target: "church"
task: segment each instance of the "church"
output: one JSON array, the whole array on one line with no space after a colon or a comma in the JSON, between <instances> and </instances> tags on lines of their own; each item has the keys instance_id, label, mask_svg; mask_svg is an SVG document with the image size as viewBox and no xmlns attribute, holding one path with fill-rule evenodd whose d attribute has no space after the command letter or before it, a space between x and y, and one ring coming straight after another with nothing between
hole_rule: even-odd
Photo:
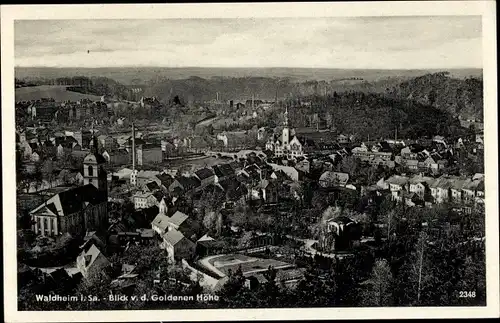
<instances>
[{"instance_id":1,"label":"church","mask_svg":"<svg viewBox=\"0 0 500 323\"><path fill-rule=\"evenodd\" d=\"M308 157L308 153L314 150L315 146L313 141L302 137L296 136L294 129L289 129L288 118L288 108L286 108L284 116L284 125L281 136L271 136L266 143L266 150L272 151L276 157L285 157L288 159L296 159L300 157L306 158Z\"/></svg>"},{"instance_id":2,"label":"church","mask_svg":"<svg viewBox=\"0 0 500 323\"><path fill-rule=\"evenodd\" d=\"M33 225L31 226L36 235L50 236L57 236L65 233L69 233L76 236L83 235L88 231L98 231L107 227L108 223L107 204L108 197L107 178L107 173L105 169L106 160L97 150L97 139L93 135L94 145L90 153L85 158L83 164L83 168L84 186L74 187L56 194L34 209L30 213Z\"/></svg>"}]
</instances>

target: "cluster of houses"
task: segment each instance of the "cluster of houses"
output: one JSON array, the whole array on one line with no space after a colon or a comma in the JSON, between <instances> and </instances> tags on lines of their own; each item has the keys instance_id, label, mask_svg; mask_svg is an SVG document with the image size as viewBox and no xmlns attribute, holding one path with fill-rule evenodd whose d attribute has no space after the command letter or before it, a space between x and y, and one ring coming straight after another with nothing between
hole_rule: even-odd
<instances>
[{"instance_id":1,"label":"cluster of houses","mask_svg":"<svg viewBox=\"0 0 500 323\"><path fill-rule=\"evenodd\" d=\"M484 204L484 198L485 194L484 185L484 174L476 174L470 177L463 177L443 175L437 178L427 177L420 174L409 177L401 175L394 175L387 179L382 179L376 184L380 189L389 190L393 200L411 206L431 207L436 204L449 203L463 207L463 210L470 213L476 204Z\"/></svg>"},{"instance_id":2,"label":"cluster of houses","mask_svg":"<svg viewBox=\"0 0 500 323\"><path fill-rule=\"evenodd\" d=\"M24 116L27 121L31 121L37 124L49 124L54 121L60 123L64 123L84 120L88 118L96 118L109 116L109 112L107 104L102 101L93 101L89 99L83 99L75 102L71 101L56 102L55 100L43 99L39 100L16 102L16 113Z\"/></svg>"},{"instance_id":3,"label":"cluster of houses","mask_svg":"<svg viewBox=\"0 0 500 323\"><path fill-rule=\"evenodd\" d=\"M136 209L157 206L162 202L158 194L164 194L175 198L189 194L195 194L203 191L218 192L226 196L227 201L236 202L241 199L259 199L266 203L276 203L279 195L285 197L293 196L292 184L303 177L303 173L293 167L269 163L257 156L251 156L244 160L235 160L210 167L203 167L182 174L178 173L128 169L117 172L116 177L125 180L129 180L131 185L137 190L132 197Z\"/></svg>"}]
</instances>

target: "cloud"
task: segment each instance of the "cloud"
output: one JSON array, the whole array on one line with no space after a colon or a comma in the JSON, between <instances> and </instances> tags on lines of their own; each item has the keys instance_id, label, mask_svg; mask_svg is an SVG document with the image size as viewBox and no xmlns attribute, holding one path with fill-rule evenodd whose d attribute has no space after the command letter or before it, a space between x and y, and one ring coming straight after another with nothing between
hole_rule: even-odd
<instances>
[{"instance_id":1,"label":"cloud","mask_svg":"<svg viewBox=\"0 0 500 323\"><path fill-rule=\"evenodd\" d=\"M481 17L443 17L374 17L342 18L212 19L130 20L95 20L17 21L15 27L15 61L18 66L82 67L151 66L263 67L321 67L344 68L423 68L482 67L481 34Z\"/></svg>"}]
</instances>

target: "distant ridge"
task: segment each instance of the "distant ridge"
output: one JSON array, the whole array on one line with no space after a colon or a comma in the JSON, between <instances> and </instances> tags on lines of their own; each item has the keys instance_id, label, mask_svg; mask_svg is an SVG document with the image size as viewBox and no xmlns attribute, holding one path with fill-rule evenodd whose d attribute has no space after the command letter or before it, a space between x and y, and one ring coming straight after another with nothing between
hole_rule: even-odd
<instances>
[{"instance_id":1,"label":"distant ridge","mask_svg":"<svg viewBox=\"0 0 500 323\"><path fill-rule=\"evenodd\" d=\"M381 78L398 77L412 77L421 76L425 74L446 71L450 72L451 76L458 78L475 77L482 77L482 69L476 68L452 69L418 69L406 70L396 69L392 70L376 69L364 69L286 68L279 67L273 68L222 68L200 67L124 67L102 68L73 68L33 67L15 67L15 77L20 79L33 78L52 78L78 76L97 77L108 77L127 85L146 82L163 78L174 79L186 79L192 76L204 78L221 77L257 77L280 78L289 78L295 81L316 80L332 80L346 78L361 78L367 81L373 81Z\"/></svg>"}]
</instances>

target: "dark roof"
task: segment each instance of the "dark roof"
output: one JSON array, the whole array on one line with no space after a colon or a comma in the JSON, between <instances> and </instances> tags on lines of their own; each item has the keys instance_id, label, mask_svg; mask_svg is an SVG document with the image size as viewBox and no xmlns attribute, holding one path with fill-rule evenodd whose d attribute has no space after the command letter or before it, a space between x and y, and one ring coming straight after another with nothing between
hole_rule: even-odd
<instances>
[{"instance_id":1,"label":"dark roof","mask_svg":"<svg viewBox=\"0 0 500 323\"><path fill-rule=\"evenodd\" d=\"M159 208L156 206L150 206L152 207L145 208L141 210L141 211L145 218L147 222L151 222L156 216L159 212Z\"/></svg>"},{"instance_id":2,"label":"dark roof","mask_svg":"<svg viewBox=\"0 0 500 323\"><path fill-rule=\"evenodd\" d=\"M248 193L246 187L239 182L232 179L225 179L221 181L219 181L219 185L223 188L226 193L227 198L231 200L237 200L243 196L244 195Z\"/></svg>"},{"instance_id":3,"label":"dark roof","mask_svg":"<svg viewBox=\"0 0 500 323\"><path fill-rule=\"evenodd\" d=\"M158 184L154 181L152 181L145 184L145 185L148 189L152 191L155 190L159 190L160 188Z\"/></svg>"},{"instance_id":4,"label":"dark roof","mask_svg":"<svg viewBox=\"0 0 500 323\"><path fill-rule=\"evenodd\" d=\"M297 136L297 138L302 145L305 146L313 147L315 146L315 142L313 140L306 137L301 136Z\"/></svg>"},{"instance_id":5,"label":"dark roof","mask_svg":"<svg viewBox=\"0 0 500 323\"><path fill-rule=\"evenodd\" d=\"M214 166L213 165L213 169L215 173L218 177L225 177L234 175L234 170L229 163L227 164L222 164Z\"/></svg>"},{"instance_id":6,"label":"dark roof","mask_svg":"<svg viewBox=\"0 0 500 323\"><path fill-rule=\"evenodd\" d=\"M89 184L82 186L73 188L59 193L50 198L45 204L41 205L34 210L33 211L40 209L45 205L55 213L58 214L57 210L62 210L62 214L58 215L69 215L77 212L84 208L84 203L87 202L92 205L96 205L102 203L104 200L102 194L100 194L96 187L91 184Z\"/></svg>"},{"instance_id":7,"label":"dark roof","mask_svg":"<svg viewBox=\"0 0 500 323\"><path fill-rule=\"evenodd\" d=\"M201 182L197 178L192 176L190 177L183 176L177 179L179 182L184 188L185 189L190 189L195 188L201 185Z\"/></svg>"},{"instance_id":8,"label":"dark roof","mask_svg":"<svg viewBox=\"0 0 500 323\"><path fill-rule=\"evenodd\" d=\"M260 157L256 156L248 156L247 159L248 164L255 164L261 166L266 164Z\"/></svg>"},{"instance_id":9,"label":"dark roof","mask_svg":"<svg viewBox=\"0 0 500 323\"><path fill-rule=\"evenodd\" d=\"M174 181L174 179L172 176L165 173L162 173L155 176L160 180L162 185L168 188Z\"/></svg>"},{"instance_id":10,"label":"dark roof","mask_svg":"<svg viewBox=\"0 0 500 323\"><path fill-rule=\"evenodd\" d=\"M281 182L292 179L285 173L285 172L281 170L276 170L278 171L274 171L274 173L276 176L276 180L280 181Z\"/></svg>"},{"instance_id":11,"label":"dark roof","mask_svg":"<svg viewBox=\"0 0 500 323\"><path fill-rule=\"evenodd\" d=\"M39 148L39 147L38 143L34 142L30 142L29 145L33 151L34 150L35 150Z\"/></svg>"},{"instance_id":12,"label":"dark roof","mask_svg":"<svg viewBox=\"0 0 500 323\"><path fill-rule=\"evenodd\" d=\"M208 168L202 168L204 169L200 169L194 173L198 176L198 178L201 180L208 178L214 175L214 171Z\"/></svg>"}]
</instances>

